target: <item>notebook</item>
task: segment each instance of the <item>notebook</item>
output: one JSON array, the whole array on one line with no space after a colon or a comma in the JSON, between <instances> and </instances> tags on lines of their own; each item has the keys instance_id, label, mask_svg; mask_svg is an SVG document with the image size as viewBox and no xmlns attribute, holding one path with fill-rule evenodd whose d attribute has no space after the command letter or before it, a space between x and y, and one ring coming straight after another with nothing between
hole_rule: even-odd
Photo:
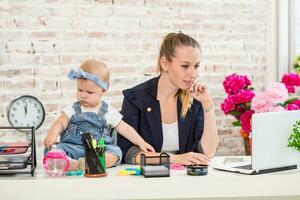
<instances>
[{"instance_id":1,"label":"notebook","mask_svg":"<svg viewBox=\"0 0 300 200\"><path fill-rule=\"evenodd\" d=\"M295 111L270 112L264 113L259 113L253 114L252 119L252 155L250 163L243 165L241 163L235 164L226 164L222 163L214 164L212 167L216 169L221 170L240 173L247 174L259 174L292 169L296 169L297 157L296 159L297 154L296 151L289 147L287 147L288 142L288 138L292 132L293 124L298 120L300 120L300 109Z\"/></svg>"}]
</instances>

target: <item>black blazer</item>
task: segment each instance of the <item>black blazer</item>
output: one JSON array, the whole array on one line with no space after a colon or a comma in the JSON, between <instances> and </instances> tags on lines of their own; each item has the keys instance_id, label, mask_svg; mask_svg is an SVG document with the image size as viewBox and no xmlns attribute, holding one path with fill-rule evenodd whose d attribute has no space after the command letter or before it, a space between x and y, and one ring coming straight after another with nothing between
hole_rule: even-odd
<instances>
[{"instance_id":1,"label":"black blazer","mask_svg":"<svg viewBox=\"0 0 300 200\"><path fill-rule=\"evenodd\" d=\"M157 89L159 77L156 77L141 84L129 89L123 91L124 98L121 113L123 116L123 120L134 128L144 140L153 146L156 152L160 152L162 147L163 141L162 127L161 114L159 102L156 98L157 94ZM191 108L183 119L180 115L182 104L180 98L178 98L177 106L178 118L179 142L179 153L184 153L192 151L197 152L199 148L199 142L203 133L204 119L203 109L201 103L195 100ZM117 143L123 153L123 162L129 149L134 146L132 143L119 134L118 135Z\"/></svg>"}]
</instances>

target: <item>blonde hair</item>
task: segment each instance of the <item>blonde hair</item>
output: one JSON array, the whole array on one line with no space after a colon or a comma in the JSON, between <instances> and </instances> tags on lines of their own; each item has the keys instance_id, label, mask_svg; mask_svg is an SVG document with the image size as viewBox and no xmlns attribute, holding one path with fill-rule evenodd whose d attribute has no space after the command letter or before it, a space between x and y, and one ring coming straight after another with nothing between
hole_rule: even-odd
<instances>
[{"instance_id":1,"label":"blonde hair","mask_svg":"<svg viewBox=\"0 0 300 200\"><path fill-rule=\"evenodd\" d=\"M175 51L176 47L181 46L190 46L194 48L198 48L200 51L200 46L196 40L190 36L187 35L180 32L178 33L169 33L169 34L165 36L161 45L159 54L157 62L157 70L158 74L160 74L164 73L164 71L161 65L161 59L163 56L170 62L172 62L172 57L176 56L175 55ZM180 98L182 102L181 117L185 117L193 102L193 99L186 90L179 89L177 94Z\"/></svg>"},{"instance_id":2,"label":"blonde hair","mask_svg":"<svg viewBox=\"0 0 300 200\"><path fill-rule=\"evenodd\" d=\"M85 61L84 62L80 67L80 69L84 71L94 75L100 79L101 80L107 83L108 88L109 86L110 78L110 74L108 69L106 65L102 62L99 60L93 59L89 59Z\"/></svg>"}]
</instances>

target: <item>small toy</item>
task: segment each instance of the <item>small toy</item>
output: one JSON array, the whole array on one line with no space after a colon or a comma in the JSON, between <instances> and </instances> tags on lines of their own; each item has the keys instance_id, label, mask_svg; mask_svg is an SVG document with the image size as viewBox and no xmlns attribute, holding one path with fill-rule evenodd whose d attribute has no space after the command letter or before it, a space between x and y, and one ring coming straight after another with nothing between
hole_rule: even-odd
<instances>
[{"instance_id":1,"label":"small toy","mask_svg":"<svg viewBox=\"0 0 300 200\"><path fill-rule=\"evenodd\" d=\"M52 177L61 177L66 175L66 172L69 168L69 160L68 160L66 155L65 152L59 149L54 145L53 145L51 149L46 155L43 159L43 166L46 172L47 176Z\"/></svg>"},{"instance_id":2,"label":"small toy","mask_svg":"<svg viewBox=\"0 0 300 200\"><path fill-rule=\"evenodd\" d=\"M141 169L138 167L134 168L136 167L131 167L127 168L124 169L120 170L119 171L119 175L123 176L126 175L133 175L140 176L141 174Z\"/></svg>"},{"instance_id":3,"label":"small toy","mask_svg":"<svg viewBox=\"0 0 300 200\"><path fill-rule=\"evenodd\" d=\"M75 171L68 171L66 172L66 176L79 176L83 175L84 171L82 170L79 170Z\"/></svg>"}]
</instances>

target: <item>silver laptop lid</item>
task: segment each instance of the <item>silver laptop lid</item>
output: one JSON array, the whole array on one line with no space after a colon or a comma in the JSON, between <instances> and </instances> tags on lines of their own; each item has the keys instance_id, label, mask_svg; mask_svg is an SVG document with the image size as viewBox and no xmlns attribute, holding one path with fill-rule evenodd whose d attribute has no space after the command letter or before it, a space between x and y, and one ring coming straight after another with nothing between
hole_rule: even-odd
<instances>
[{"instance_id":1,"label":"silver laptop lid","mask_svg":"<svg viewBox=\"0 0 300 200\"><path fill-rule=\"evenodd\" d=\"M300 110L295 111L288 111L276 112L258 113L253 115L252 118L252 169L257 170L274 168L287 166L296 164L296 151L289 147L287 147L288 142L288 138L292 132L293 124L298 120L300 120Z\"/></svg>"}]
</instances>

